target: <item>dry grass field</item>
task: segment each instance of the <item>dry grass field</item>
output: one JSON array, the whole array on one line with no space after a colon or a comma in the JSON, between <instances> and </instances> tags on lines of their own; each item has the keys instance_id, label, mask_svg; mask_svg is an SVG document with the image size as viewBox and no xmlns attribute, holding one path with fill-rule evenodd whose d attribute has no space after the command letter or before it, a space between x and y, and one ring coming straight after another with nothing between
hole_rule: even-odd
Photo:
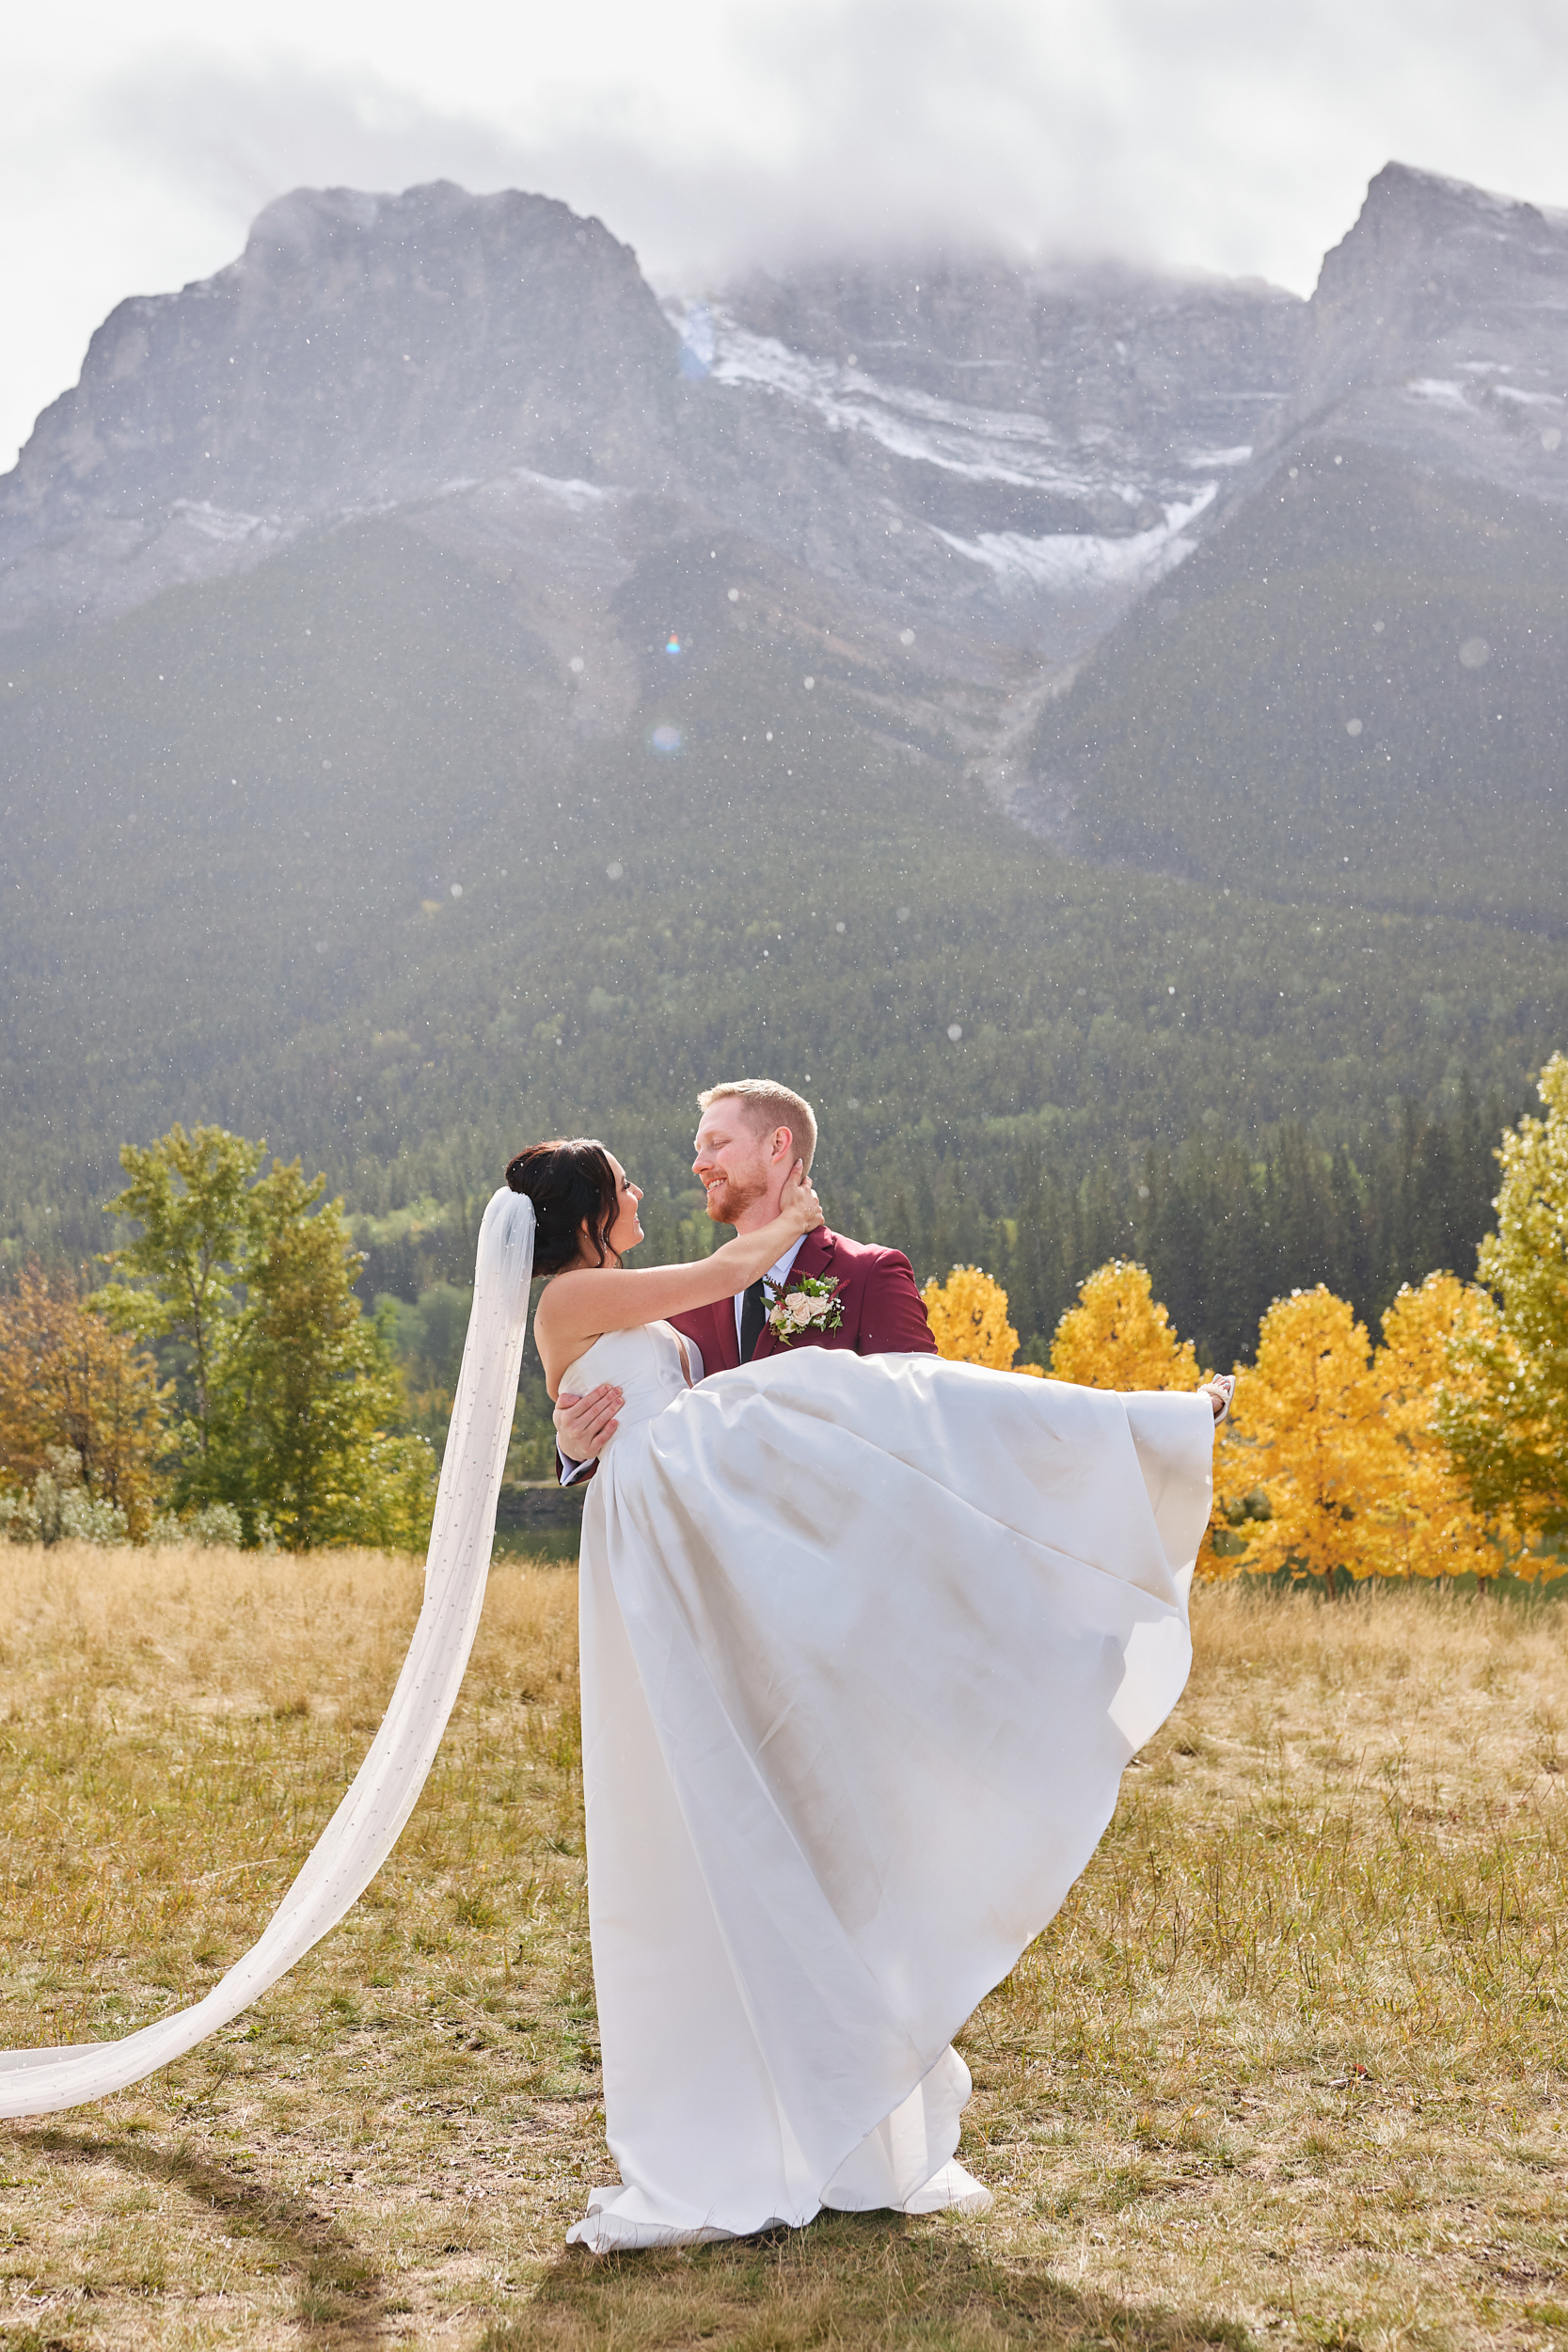
<instances>
[{"instance_id":1,"label":"dry grass field","mask_svg":"<svg viewBox=\"0 0 1568 2352\"><path fill-rule=\"evenodd\" d=\"M1225 1585L1197 1595L1197 1670L1178 1716L1128 1777L1116 1823L1064 1914L962 2037L977 2087L962 2153L997 2199L983 2221L830 2220L776 2241L599 2264L562 2251L562 2233L606 2169L584 1898L571 1569L513 1563L497 1567L476 1656L445 1748L399 1852L348 1922L248 2016L166 2074L96 2108L0 2129L0 2347L450 2345L472 2352L619 2352L699 2344L785 2352L821 2344L998 2352L1008 2346L1568 2346L1568 2090L1562 1979L1568 1613L1423 1591L1362 1591L1338 1603ZM198 1993L254 1934L331 1808L380 1714L418 1602L418 1568L377 1557L0 1550L0 2042L112 2035Z\"/></svg>"}]
</instances>

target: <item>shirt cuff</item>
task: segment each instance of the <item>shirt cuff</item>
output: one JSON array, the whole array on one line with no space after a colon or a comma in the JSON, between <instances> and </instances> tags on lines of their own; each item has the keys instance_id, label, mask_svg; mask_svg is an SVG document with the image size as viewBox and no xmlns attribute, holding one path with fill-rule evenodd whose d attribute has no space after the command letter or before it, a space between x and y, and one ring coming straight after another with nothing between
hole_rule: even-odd
<instances>
[{"instance_id":1,"label":"shirt cuff","mask_svg":"<svg viewBox=\"0 0 1568 2352\"><path fill-rule=\"evenodd\" d=\"M568 1487L581 1480L595 1466L591 1462L575 1462L558 1450L558 1457L560 1471L560 1483L562 1487Z\"/></svg>"}]
</instances>

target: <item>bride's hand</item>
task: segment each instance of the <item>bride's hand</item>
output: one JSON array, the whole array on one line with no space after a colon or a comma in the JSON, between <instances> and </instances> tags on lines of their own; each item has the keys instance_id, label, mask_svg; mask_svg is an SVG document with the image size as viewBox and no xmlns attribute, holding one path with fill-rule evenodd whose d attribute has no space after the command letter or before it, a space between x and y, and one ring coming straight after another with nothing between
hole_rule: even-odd
<instances>
[{"instance_id":1,"label":"bride's hand","mask_svg":"<svg viewBox=\"0 0 1568 2352\"><path fill-rule=\"evenodd\" d=\"M803 1235L826 1223L819 1200L800 1160L797 1160L781 1194L780 1215Z\"/></svg>"}]
</instances>

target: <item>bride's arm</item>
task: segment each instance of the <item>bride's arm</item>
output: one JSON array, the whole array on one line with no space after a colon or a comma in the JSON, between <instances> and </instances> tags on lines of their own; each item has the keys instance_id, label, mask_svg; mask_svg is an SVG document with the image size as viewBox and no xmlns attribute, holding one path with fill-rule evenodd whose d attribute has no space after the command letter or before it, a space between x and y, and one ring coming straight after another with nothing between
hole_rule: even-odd
<instances>
[{"instance_id":1,"label":"bride's arm","mask_svg":"<svg viewBox=\"0 0 1568 2352\"><path fill-rule=\"evenodd\" d=\"M535 1335L546 1371L546 1383L553 1399L560 1375L597 1337L610 1330L633 1327L737 1295L773 1264L798 1237L824 1222L816 1192L798 1163L784 1190L780 1215L766 1227L735 1237L705 1259L685 1264L641 1268L578 1268L556 1276L542 1295L534 1319Z\"/></svg>"}]
</instances>

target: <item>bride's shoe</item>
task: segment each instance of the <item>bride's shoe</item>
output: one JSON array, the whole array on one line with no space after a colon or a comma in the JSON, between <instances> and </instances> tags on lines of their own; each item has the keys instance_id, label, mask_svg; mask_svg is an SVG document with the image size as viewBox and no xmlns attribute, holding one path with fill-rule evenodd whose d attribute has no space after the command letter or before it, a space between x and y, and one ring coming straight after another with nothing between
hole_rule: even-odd
<instances>
[{"instance_id":1,"label":"bride's shoe","mask_svg":"<svg viewBox=\"0 0 1568 2352\"><path fill-rule=\"evenodd\" d=\"M1216 1427L1228 1418L1235 1387L1234 1375L1215 1375L1202 1386L1215 1402L1214 1419Z\"/></svg>"}]
</instances>

